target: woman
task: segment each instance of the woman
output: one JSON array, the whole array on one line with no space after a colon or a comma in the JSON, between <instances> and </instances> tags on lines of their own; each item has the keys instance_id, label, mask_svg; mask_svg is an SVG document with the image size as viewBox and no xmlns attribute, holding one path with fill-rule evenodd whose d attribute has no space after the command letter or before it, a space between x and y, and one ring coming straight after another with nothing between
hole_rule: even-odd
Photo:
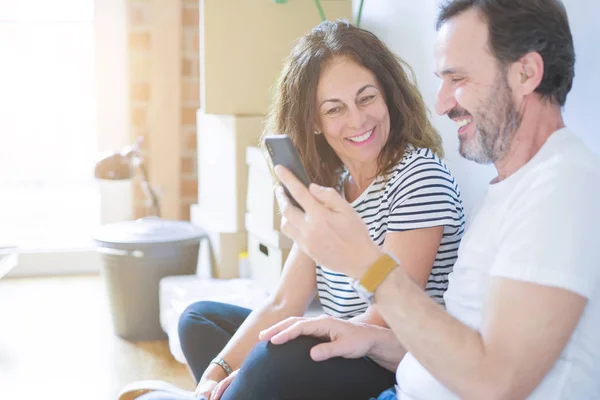
<instances>
[{"instance_id":1,"label":"woman","mask_svg":"<svg viewBox=\"0 0 600 400\"><path fill-rule=\"evenodd\" d=\"M402 266L427 293L443 305L443 296L463 231L464 219L459 190L451 174L440 158L443 154L440 137L428 120L426 108L416 86L404 72L409 67L399 59L375 36L344 21L322 23L301 39L288 58L279 81L277 94L269 118L267 132L284 133L290 136L297 148L311 181L324 186L336 187L362 217L375 243L404 261ZM197 393L212 399L366 399L375 396L394 385L394 373L367 358L349 359L336 358L317 363L310 359L309 352L319 339L302 337L279 347L258 341L258 332L290 316L302 316L317 292L325 313L332 316L387 327L382 318L360 298L350 285L351 279L316 264L295 245L286 262L278 289L266 303L253 311L225 304L202 302L191 305L180 318L179 331L183 351L192 371L199 382ZM175 398L154 393L144 398Z\"/></svg>"}]
</instances>

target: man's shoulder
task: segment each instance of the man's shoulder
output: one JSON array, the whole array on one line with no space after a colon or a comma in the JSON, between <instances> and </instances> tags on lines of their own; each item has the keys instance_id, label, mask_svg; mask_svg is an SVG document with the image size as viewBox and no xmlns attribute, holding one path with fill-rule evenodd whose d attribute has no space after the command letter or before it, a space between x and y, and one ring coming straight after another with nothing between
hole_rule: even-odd
<instances>
[{"instance_id":1,"label":"man's shoulder","mask_svg":"<svg viewBox=\"0 0 600 400\"><path fill-rule=\"evenodd\" d=\"M579 138L568 131L562 130L549 138L543 147L530 162L505 180L490 186L490 195L487 199L492 204L499 205L509 212L533 206L539 210L544 209L550 212L558 205L567 202L576 203L583 198L600 201L600 156L583 143Z\"/></svg>"},{"instance_id":2,"label":"man's shoulder","mask_svg":"<svg viewBox=\"0 0 600 400\"><path fill-rule=\"evenodd\" d=\"M536 182L559 183L563 185L567 188L577 185L600 185L600 155L591 149L577 136L565 128L549 138L547 144L540 152L538 160L535 160L533 167L529 170L527 175L526 184L535 189L535 185L531 185L532 181Z\"/></svg>"},{"instance_id":3,"label":"man's shoulder","mask_svg":"<svg viewBox=\"0 0 600 400\"><path fill-rule=\"evenodd\" d=\"M547 162L553 162L559 166L572 166L578 168L588 168L597 170L600 165L600 155L584 143L582 139L567 128L563 128L552 135L548 140L548 147L547 156L543 158Z\"/></svg>"}]
</instances>

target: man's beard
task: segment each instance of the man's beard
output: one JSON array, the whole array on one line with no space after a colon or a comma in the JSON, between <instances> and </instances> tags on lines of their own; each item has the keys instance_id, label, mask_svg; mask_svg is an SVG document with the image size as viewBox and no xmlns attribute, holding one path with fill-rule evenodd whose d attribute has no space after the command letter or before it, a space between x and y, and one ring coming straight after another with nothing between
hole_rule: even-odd
<instances>
[{"instance_id":1,"label":"man's beard","mask_svg":"<svg viewBox=\"0 0 600 400\"><path fill-rule=\"evenodd\" d=\"M473 122L477 121L475 133L473 138L459 137L460 142L459 149L460 154L467 159L483 164L493 163L503 158L509 150L515 133L521 122L521 116L517 110L512 97L512 91L508 84L505 73L500 72L495 84L488 97L474 114ZM455 108L448 114L451 119L463 115L470 115L465 109Z\"/></svg>"}]
</instances>

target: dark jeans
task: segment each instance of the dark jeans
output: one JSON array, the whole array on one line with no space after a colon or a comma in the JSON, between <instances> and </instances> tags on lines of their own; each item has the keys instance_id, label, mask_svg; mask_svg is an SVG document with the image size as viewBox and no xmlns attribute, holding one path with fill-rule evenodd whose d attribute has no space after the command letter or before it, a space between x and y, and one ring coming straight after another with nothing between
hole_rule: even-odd
<instances>
[{"instance_id":1,"label":"dark jeans","mask_svg":"<svg viewBox=\"0 0 600 400\"><path fill-rule=\"evenodd\" d=\"M149 394L148 394L138 398L137 400L191 400L185 398L179 397L175 397L171 396L167 393L161 392L154 392ZM394 389L389 389L379 395L377 398L378 399L372 398L369 400L398 400ZM329 400L338 400L336 397ZM205 400L204 398L197 400Z\"/></svg>"},{"instance_id":2,"label":"dark jeans","mask_svg":"<svg viewBox=\"0 0 600 400\"><path fill-rule=\"evenodd\" d=\"M197 382L199 381L208 365L226 345L250 313L249 309L228 304L206 301L201 301L192 304L185 309L180 318L178 326L179 337L182 350L188 364Z\"/></svg>"},{"instance_id":3,"label":"dark jeans","mask_svg":"<svg viewBox=\"0 0 600 400\"><path fill-rule=\"evenodd\" d=\"M365 400L375 397L395 384L395 377L393 372L388 371L366 357L355 359L335 358L321 362L313 362L309 354L310 349L322 341L315 338L304 336L282 345L274 345L269 342L259 342L249 354L236 377L223 395L222 400L291 400L348 399ZM194 376L199 379L210 362L226 344L249 314L250 310L226 304L211 302L199 302L189 306L182 315L179 325L179 333L182 349ZM147 397L157 400L169 397Z\"/></svg>"},{"instance_id":4,"label":"dark jeans","mask_svg":"<svg viewBox=\"0 0 600 400\"><path fill-rule=\"evenodd\" d=\"M190 400L190 399L179 397L170 396L168 393L160 392L155 392L148 394L137 398L137 400ZM369 400L398 400L394 389L389 389L377 396L377 399L372 398ZM205 400L205 398L195 399L198 400ZM337 399L329 399L332 400L339 400Z\"/></svg>"}]
</instances>

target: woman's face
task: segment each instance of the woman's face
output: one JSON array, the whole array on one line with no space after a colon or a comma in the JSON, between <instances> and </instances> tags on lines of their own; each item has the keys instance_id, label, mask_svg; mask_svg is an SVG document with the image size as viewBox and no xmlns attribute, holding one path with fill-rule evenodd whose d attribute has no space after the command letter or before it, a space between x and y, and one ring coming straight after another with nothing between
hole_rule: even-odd
<instances>
[{"instance_id":1,"label":"woman's face","mask_svg":"<svg viewBox=\"0 0 600 400\"><path fill-rule=\"evenodd\" d=\"M390 131L390 118L382 89L374 74L369 70L347 57L336 57L327 63L321 72L317 88L318 131L321 131L328 143L346 165L376 165L378 156L386 142Z\"/></svg>"}]
</instances>

